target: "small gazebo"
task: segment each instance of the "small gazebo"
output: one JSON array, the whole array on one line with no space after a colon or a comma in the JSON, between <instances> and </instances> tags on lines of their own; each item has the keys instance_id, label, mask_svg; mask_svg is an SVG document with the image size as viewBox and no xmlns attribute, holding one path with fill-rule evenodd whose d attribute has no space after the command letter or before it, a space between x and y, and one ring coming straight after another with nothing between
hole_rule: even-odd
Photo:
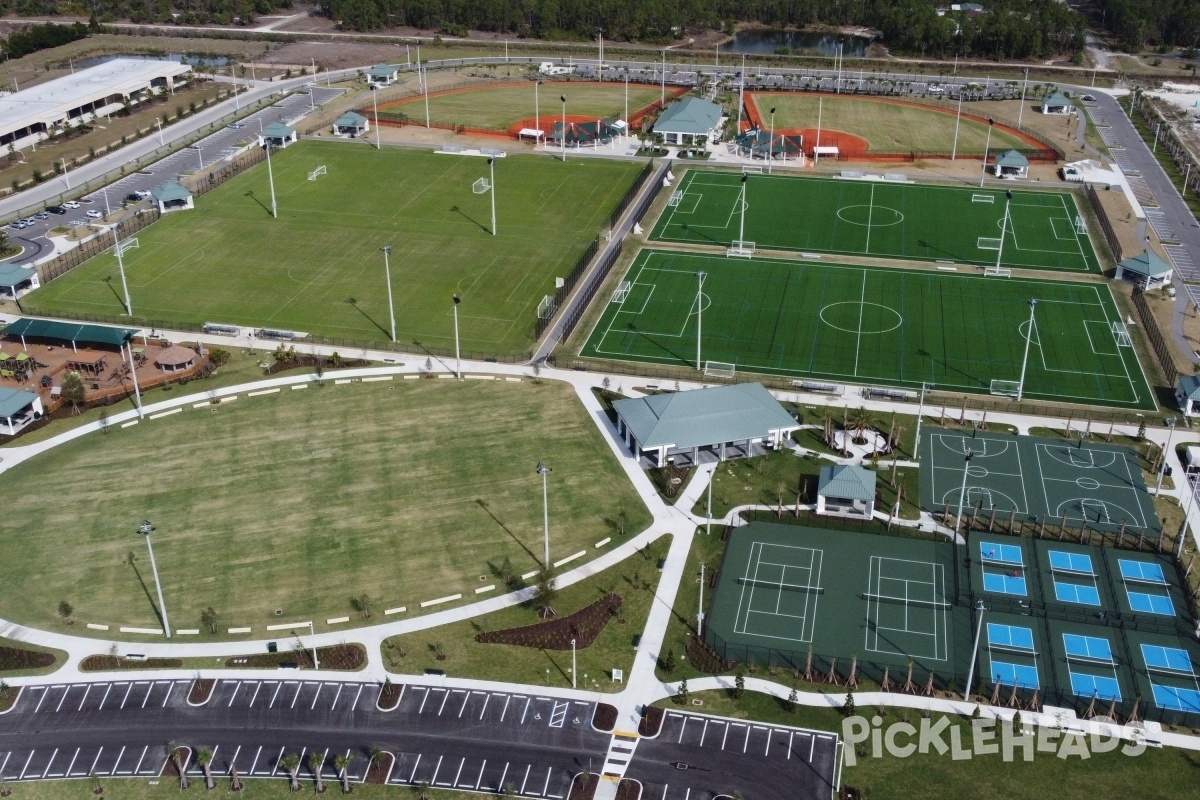
<instances>
[{"instance_id":1,"label":"small gazebo","mask_svg":"<svg viewBox=\"0 0 1200 800\"><path fill-rule=\"evenodd\" d=\"M156 353L154 357L154 362L157 367L164 372L171 373L188 370L194 365L198 356L194 350L178 345L173 345Z\"/></svg>"},{"instance_id":2,"label":"small gazebo","mask_svg":"<svg viewBox=\"0 0 1200 800\"><path fill-rule=\"evenodd\" d=\"M262 130L259 136L260 146L269 146L281 149L297 141L298 137L295 129L281 122L273 122Z\"/></svg>"},{"instance_id":3,"label":"small gazebo","mask_svg":"<svg viewBox=\"0 0 1200 800\"><path fill-rule=\"evenodd\" d=\"M1151 251L1146 251L1118 263L1115 277L1119 280L1126 280L1135 284L1146 290L1160 288L1170 282L1173 274L1173 266Z\"/></svg>"},{"instance_id":4,"label":"small gazebo","mask_svg":"<svg viewBox=\"0 0 1200 800\"><path fill-rule=\"evenodd\" d=\"M194 205L192 193L178 181L171 180L163 183L151 190L151 197L158 207L159 211L164 214L174 211L193 209Z\"/></svg>"},{"instance_id":5,"label":"small gazebo","mask_svg":"<svg viewBox=\"0 0 1200 800\"><path fill-rule=\"evenodd\" d=\"M1028 178L1029 161L1025 156L1016 150L1009 150L997 156L995 160L994 172L997 177L1004 178Z\"/></svg>"}]
</instances>

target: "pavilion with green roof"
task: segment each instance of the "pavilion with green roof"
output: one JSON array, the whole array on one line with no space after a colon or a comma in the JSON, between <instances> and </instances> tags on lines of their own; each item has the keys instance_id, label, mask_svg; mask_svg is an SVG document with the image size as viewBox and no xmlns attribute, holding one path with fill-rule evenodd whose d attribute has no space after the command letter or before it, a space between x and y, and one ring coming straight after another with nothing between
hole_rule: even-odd
<instances>
[{"instance_id":1,"label":"pavilion with green roof","mask_svg":"<svg viewBox=\"0 0 1200 800\"><path fill-rule=\"evenodd\" d=\"M1160 288L1170 282L1173 274L1173 266L1151 251L1143 251L1142 253L1118 263L1115 277L1119 280L1127 280L1141 287L1145 290Z\"/></svg>"}]
</instances>

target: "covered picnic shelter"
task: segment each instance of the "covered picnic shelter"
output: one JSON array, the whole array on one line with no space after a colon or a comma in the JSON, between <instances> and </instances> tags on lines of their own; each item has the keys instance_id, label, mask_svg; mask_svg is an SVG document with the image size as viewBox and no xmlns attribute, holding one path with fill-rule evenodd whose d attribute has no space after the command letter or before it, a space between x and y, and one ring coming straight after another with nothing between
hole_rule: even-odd
<instances>
[{"instance_id":1,"label":"covered picnic shelter","mask_svg":"<svg viewBox=\"0 0 1200 800\"><path fill-rule=\"evenodd\" d=\"M746 383L618 400L612 404L617 417L617 430L626 446L644 468L664 467L670 464L682 466L764 454L770 449L781 447L785 439L800 426L788 411L760 383Z\"/></svg>"},{"instance_id":2,"label":"covered picnic shelter","mask_svg":"<svg viewBox=\"0 0 1200 800\"><path fill-rule=\"evenodd\" d=\"M825 465L820 468L818 480L816 514L860 519L871 519L874 509L876 478L876 473L856 465Z\"/></svg>"},{"instance_id":3,"label":"covered picnic shelter","mask_svg":"<svg viewBox=\"0 0 1200 800\"><path fill-rule=\"evenodd\" d=\"M1016 150L1008 150L998 155L995 160L994 167L994 172L997 177L1006 178L1028 178L1029 161L1025 156Z\"/></svg>"},{"instance_id":4,"label":"covered picnic shelter","mask_svg":"<svg viewBox=\"0 0 1200 800\"><path fill-rule=\"evenodd\" d=\"M5 387L0 387L0 434L14 436L21 430L44 414L44 409L40 396L36 393Z\"/></svg>"},{"instance_id":5,"label":"covered picnic shelter","mask_svg":"<svg viewBox=\"0 0 1200 800\"><path fill-rule=\"evenodd\" d=\"M11 299L17 299L40 287L40 281L36 269L31 266L25 266L14 264L0 264L0 298Z\"/></svg>"},{"instance_id":6,"label":"covered picnic shelter","mask_svg":"<svg viewBox=\"0 0 1200 800\"><path fill-rule=\"evenodd\" d=\"M191 209L194 207L193 194L178 181L169 180L151 190L151 196L159 210L163 214L175 211Z\"/></svg>"},{"instance_id":7,"label":"covered picnic shelter","mask_svg":"<svg viewBox=\"0 0 1200 800\"><path fill-rule=\"evenodd\" d=\"M264 147L269 146L281 149L298 140L297 130L288 125L277 121L266 126L258 136L260 145Z\"/></svg>"},{"instance_id":8,"label":"covered picnic shelter","mask_svg":"<svg viewBox=\"0 0 1200 800\"><path fill-rule=\"evenodd\" d=\"M53 346L70 346L76 353L81 345L85 348L96 345L115 348L119 351L137 333L136 329L120 328L98 325L28 318L19 318L0 331L0 335L11 340L19 340L26 350L30 341Z\"/></svg>"},{"instance_id":9,"label":"covered picnic shelter","mask_svg":"<svg viewBox=\"0 0 1200 800\"><path fill-rule=\"evenodd\" d=\"M347 111L336 120L333 124L333 132L335 136L346 137L353 138L362 134L369 130L369 122L366 117L353 111Z\"/></svg>"}]
</instances>

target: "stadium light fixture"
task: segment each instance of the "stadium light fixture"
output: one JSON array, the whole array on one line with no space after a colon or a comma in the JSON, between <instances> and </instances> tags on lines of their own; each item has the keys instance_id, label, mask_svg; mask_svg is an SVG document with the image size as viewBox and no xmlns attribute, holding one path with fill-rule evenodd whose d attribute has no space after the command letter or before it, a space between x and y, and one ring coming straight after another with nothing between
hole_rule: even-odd
<instances>
[{"instance_id":1,"label":"stadium light fixture","mask_svg":"<svg viewBox=\"0 0 1200 800\"><path fill-rule=\"evenodd\" d=\"M988 152L990 148L990 138L992 133L994 122L994 118L989 118L987 136L985 142L985 148L982 165L981 173L980 188L984 188L983 187L987 172L987 166Z\"/></svg>"},{"instance_id":2,"label":"stadium light fixture","mask_svg":"<svg viewBox=\"0 0 1200 800\"><path fill-rule=\"evenodd\" d=\"M497 235L495 192L494 165L496 159L493 157L489 157L488 162L490 173L490 180L489 193L491 201L491 231L493 236Z\"/></svg>"},{"instance_id":3,"label":"stadium light fixture","mask_svg":"<svg viewBox=\"0 0 1200 800\"><path fill-rule=\"evenodd\" d=\"M1026 335L1026 341L1020 377L1018 384L1016 399L1018 402L1022 399L1030 346L1034 334L1035 326L1035 311L1038 300L1034 298L1029 299L1030 311L1029 326Z\"/></svg>"},{"instance_id":4,"label":"stadium light fixture","mask_svg":"<svg viewBox=\"0 0 1200 800\"><path fill-rule=\"evenodd\" d=\"M697 348L696 367L698 371L702 371L703 368L701 346L702 336L702 300L703 296L702 291L706 273L702 271L697 273L698 281L697 299L696 303L697 309Z\"/></svg>"},{"instance_id":5,"label":"stadium light fixture","mask_svg":"<svg viewBox=\"0 0 1200 800\"><path fill-rule=\"evenodd\" d=\"M1021 103L1019 109L1017 124L1017 129L1020 130L1022 121L1024 106L1025 106L1026 92L1029 72L1029 68L1024 68L1024 77L1022 85Z\"/></svg>"},{"instance_id":6,"label":"stadium light fixture","mask_svg":"<svg viewBox=\"0 0 1200 800\"><path fill-rule=\"evenodd\" d=\"M922 382L915 433L913 459L915 461L919 461L920 453L919 449L921 432L921 427L925 394L928 389L933 388L936 384L929 382Z\"/></svg>"},{"instance_id":7,"label":"stadium light fixture","mask_svg":"<svg viewBox=\"0 0 1200 800\"><path fill-rule=\"evenodd\" d=\"M1002 218L1001 233L995 266L997 270L1001 267L1004 243L1009 223L1012 194L1012 190L1008 189L1006 192L1005 212Z\"/></svg>"},{"instance_id":8,"label":"stadium light fixture","mask_svg":"<svg viewBox=\"0 0 1200 800\"><path fill-rule=\"evenodd\" d=\"M970 462L973 456L972 450L968 449L965 455L962 482L960 492L960 496L954 531L956 536L961 522L965 501L965 494Z\"/></svg>"},{"instance_id":9,"label":"stadium light fixture","mask_svg":"<svg viewBox=\"0 0 1200 800\"><path fill-rule=\"evenodd\" d=\"M166 637L170 638L171 634L160 582L152 547L150 534L157 528L148 520L143 520L136 532L144 536L148 547L153 576L155 581L160 612Z\"/></svg>"},{"instance_id":10,"label":"stadium light fixture","mask_svg":"<svg viewBox=\"0 0 1200 800\"><path fill-rule=\"evenodd\" d=\"M457 310L461 300L460 296L456 294L453 297L453 309L455 342L456 364L456 375L458 380L462 380L460 353L459 331L458 316Z\"/></svg>"},{"instance_id":11,"label":"stadium light fixture","mask_svg":"<svg viewBox=\"0 0 1200 800\"><path fill-rule=\"evenodd\" d=\"M547 474L553 470L548 467L542 462L537 462L536 471L542 477L543 487L544 523L544 569L551 569L549 544L548 503Z\"/></svg>"},{"instance_id":12,"label":"stadium light fixture","mask_svg":"<svg viewBox=\"0 0 1200 800\"><path fill-rule=\"evenodd\" d=\"M566 99L565 95L560 95L560 99L562 104L562 126L561 133L562 161L566 163L566 144L567 128L566 105Z\"/></svg>"},{"instance_id":13,"label":"stadium light fixture","mask_svg":"<svg viewBox=\"0 0 1200 800\"><path fill-rule=\"evenodd\" d=\"M1171 443L1177 422L1177 418L1173 417L1169 417L1164 420L1169 430L1166 444L1161 453L1162 457L1156 480L1155 496L1159 496L1166 467L1167 454L1170 452Z\"/></svg>"},{"instance_id":14,"label":"stadium light fixture","mask_svg":"<svg viewBox=\"0 0 1200 800\"><path fill-rule=\"evenodd\" d=\"M391 341L396 343L396 327L393 300L392 289L390 278L390 262L389 258L392 251L392 246L388 245L380 248L384 255L385 265L385 280L387 284L387 290L389 306Z\"/></svg>"},{"instance_id":15,"label":"stadium light fixture","mask_svg":"<svg viewBox=\"0 0 1200 800\"><path fill-rule=\"evenodd\" d=\"M121 278L124 296L124 303L126 314L132 317L132 306L125 273L123 265L123 248L120 241L119 234L120 222L112 227L114 238L114 249L117 257L119 273Z\"/></svg>"},{"instance_id":16,"label":"stadium light fixture","mask_svg":"<svg viewBox=\"0 0 1200 800\"><path fill-rule=\"evenodd\" d=\"M772 174L774 137L774 119L776 108L772 107L770 110L770 136L768 146L768 174Z\"/></svg>"},{"instance_id":17,"label":"stadium light fixture","mask_svg":"<svg viewBox=\"0 0 1200 800\"><path fill-rule=\"evenodd\" d=\"M964 700L969 700L971 692L971 685L974 678L974 672L977 659L984 612L988 609L981 598L976 604L975 609L979 614L975 636L971 662L969 668L967 680L964 690Z\"/></svg>"},{"instance_id":18,"label":"stadium light fixture","mask_svg":"<svg viewBox=\"0 0 1200 800\"><path fill-rule=\"evenodd\" d=\"M271 142L264 140L268 170L269 183L271 199L271 215L273 219L277 219L277 206L275 190L273 179L273 171L270 154L271 152Z\"/></svg>"}]
</instances>

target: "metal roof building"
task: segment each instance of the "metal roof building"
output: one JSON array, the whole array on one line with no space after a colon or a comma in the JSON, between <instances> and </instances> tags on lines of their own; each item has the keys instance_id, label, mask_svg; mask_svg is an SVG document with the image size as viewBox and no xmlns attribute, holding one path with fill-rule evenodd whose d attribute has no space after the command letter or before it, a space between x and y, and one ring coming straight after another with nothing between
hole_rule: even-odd
<instances>
[{"instance_id":1,"label":"metal roof building","mask_svg":"<svg viewBox=\"0 0 1200 800\"><path fill-rule=\"evenodd\" d=\"M44 408L39 395L31 392L5 387L0 387L0 434L13 436L44 413Z\"/></svg>"},{"instance_id":2,"label":"metal roof building","mask_svg":"<svg viewBox=\"0 0 1200 800\"><path fill-rule=\"evenodd\" d=\"M183 82L177 79L191 71L191 66L172 61L119 58L0 98L0 146L6 147L11 144L20 149L46 137L49 130L59 131L92 118L117 111L128 101L135 103L155 88L164 87L171 88Z\"/></svg>"},{"instance_id":3,"label":"metal roof building","mask_svg":"<svg viewBox=\"0 0 1200 800\"><path fill-rule=\"evenodd\" d=\"M37 271L32 267L8 263L0 264L0 298L16 299L40 287L40 281Z\"/></svg>"},{"instance_id":4,"label":"metal roof building","mask_svg":"<svg viewBox=\"0 0 1200 800\"><path fill-rule=\"evenodd\" d=\"M818 480L816 513L820 514L868 519L872 517L875 497L876 477L875 473L856 465L826 465L821 467Z\"/></svg>"},{"instance_id":5,"label":"metal roof building","mask_svg":"<svg viewBox=\"0 0 1200 800\"><path fill-rule=\"evenodd\" d=\"M1173 266L1152 252L1144 251L1138 255L1118 263L1115 277L1119 280L1127 280L1141 286L1145 289L1159 288L1170 281L1173 273Z\"/></svg>"},{"instance_id":6,"label":"metal roof building","mask_svg":"<svg viewBox=\"0 0 1200 800\"><path fill-rule=\"evenodd\" d=\"M654 133L663 135L666 142L676 144L684 144L686 136L688 144L699 144L713 139L717 131L721 117L721 106L698 97L688 97L669 106L659 117L654 126Z\"/></svg>"},{"instance_id":7,"label":"metal roof building","mask_svg":"<svg viewBox=\"0 0 1200 800\"><path fill-rule=\"evenodd\" d=\"M28 318L19 318L0 331L0 335L9 338L19 338L24 345L25 339L41 339L70 344L74 350L79 345L105 345L120 349L138 330L88 324L74 323Z\"/></svg>"},{"instance_id":8,"label":"metal roof building","mask_svg":"<svg viewBox=\"0 0 1200 800\"><path fill-rule=\"evenodd\" d=\"M172 180L163 183L151 190L152 199L158 206L160 213L167 213L171 211L190 209L194 207L193 195L187 188L177 181Z\"/></svg>"},{"instance_id":9,"label":"metal roof building","mask_svg":"<svg viewBox=\"0 0 1200 800\"><path fill-rule=\"evenodd\" d=\"M633 455L644 460L644 467L662 467L668 464L689 465L710 461L764 454L769 448L778 448L789 434L801 426L760 383L747 383L618 400L612 404L617 416L618 432Z\"/></svg>"}]
</instances>

